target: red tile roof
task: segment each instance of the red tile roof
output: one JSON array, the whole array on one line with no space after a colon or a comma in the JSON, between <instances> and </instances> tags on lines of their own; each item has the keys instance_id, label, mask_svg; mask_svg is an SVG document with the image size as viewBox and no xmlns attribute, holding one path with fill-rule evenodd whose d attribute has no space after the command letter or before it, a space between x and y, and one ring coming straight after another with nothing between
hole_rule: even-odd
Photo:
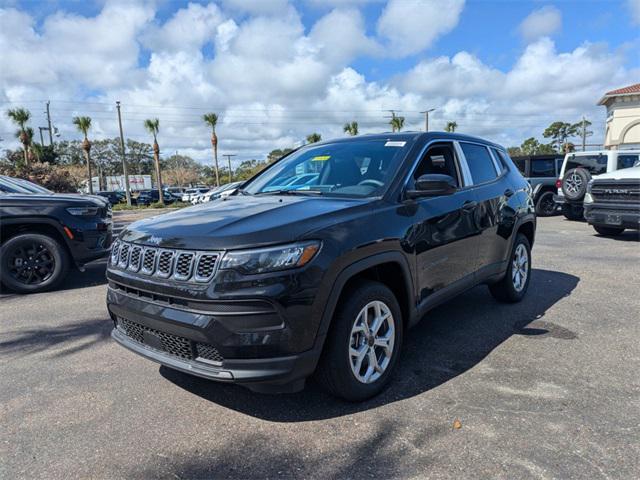
<instances>
[{"instance_id":1,"label":"red tile roof","mask_svg":"<svg viewBox=\"0 0 640 480\"><path fill-rule=\"evenodd\" d=\"M621 88L607 92L604 96L618 95L627 94L640 93L640 83L639 83Z\"/></svg>"},{"instance_id":2,"label":"red tile roof","mask_svg":"<svg viewBox=\"0 0 640 480\"><path fill-rule=\"evenodd\" d=\"M640 94L640 83L635 84L624 87L610 91L604 94L604 96L599 100L598 105L605 105L610 98L623 95L636 94Z\"/></svg>"}]
</instances>

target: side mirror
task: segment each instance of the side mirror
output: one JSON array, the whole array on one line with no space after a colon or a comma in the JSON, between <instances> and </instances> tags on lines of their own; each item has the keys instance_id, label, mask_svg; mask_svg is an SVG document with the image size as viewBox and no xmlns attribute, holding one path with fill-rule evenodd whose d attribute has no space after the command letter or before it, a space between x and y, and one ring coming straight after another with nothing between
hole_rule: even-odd
<instances>
[{"instance_id":1,"label":"side mirror","mask_svg":"<svg viewBox=\"0 0 640 480\"><path fill-rule=\"evenodd\" d=\"M457 191L457 187L455 179L449 175L439 174L425 174L418 178L415 183L415 190L408 190L406 193L408 198L433 197L437 196L450 195Z\"/></svg>"}]
</instances>

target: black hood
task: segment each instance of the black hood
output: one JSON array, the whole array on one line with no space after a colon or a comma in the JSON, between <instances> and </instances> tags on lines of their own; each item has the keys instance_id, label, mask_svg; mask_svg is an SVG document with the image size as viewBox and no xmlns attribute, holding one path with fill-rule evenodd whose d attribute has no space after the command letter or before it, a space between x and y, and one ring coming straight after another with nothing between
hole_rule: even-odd
<instances>
[{"instance_id":1,"label":"black hood","mask_svg":"<svg viewBox=\"0 0 640 480\"><path fill-rule=\"evenodd\" d=\"M328 226L365 213L372 199L341 199L325 197L285 196L261 195L263 196L234 196L184 209L133 223L121 234L121 238L126 241L169 248L208 250L231 249L290 242L302 238L307 232L320 230L324 224Z\"/></svg>"},{"instance_id":2,"label":"black hood","mask_svg":"<svg viewBox=\"0 0 640 480\"><path fill-rule=\"evenodd\" d=\"M0 194L0 203L4 205L25 205L32 206L40 204L45 205L59 204L59 205L72 207L75 206L89 206L104 207L109 203L102 197L79 194L59 194L33 193L29 194L15 193Z\"/></svg>"}]
</instances>

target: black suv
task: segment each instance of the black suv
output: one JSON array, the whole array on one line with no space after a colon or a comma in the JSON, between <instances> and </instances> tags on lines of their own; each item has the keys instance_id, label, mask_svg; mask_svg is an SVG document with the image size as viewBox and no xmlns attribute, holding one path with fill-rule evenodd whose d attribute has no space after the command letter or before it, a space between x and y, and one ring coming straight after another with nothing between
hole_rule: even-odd
<instances>
[{"instance_id":1,"label":"black suv","mask_svg":"<svg viewBox=\"0 0 640 480\"><path fill-rule=\"evenodd\" d=\"M218 381L240 383L256 391L296 391L313 372L332 393L354 402L375 395L384 387L397 364L405 332L431 308L476 285L486 282L496 299L513 303L523 298L528 287L536 221L530 188L501 146L464 135L432 132L362 136L308 145L273 163L229 197L129 225L114 244L108 268L108 309L114 323L113 338L132 351L174 369ZM308 173L318 174L311 184L278 187L280 179Z\"/></svg>"},{"instance_id":2,"label":"black suv","mask_svg":"<svg viewBox=\"0 0 640 480\"><path fill-rule=\"evenodd\" d=\"M539 216L551 216L557 214L559 209L553 198L557 188L556 184L561 168L564 157L557 154L555 155L535 155L512 157L513 161L527 181L531 184L533 197L536 213Z\"/></svg>"},{"instance_id":3,"label":"black suv","mask_svg":"<svg viewBox=\"0 0 640 480\"><path fill-rule=\"evenodd\" d=\"M64 279L69 268L73 264L81 268L85 263L108 255L111 241L112 229L111 209L107 201L98 197L70 194L37 193L25 189L13 188L21 180L14 180L15 184L0 182L0 282L10 289L22 293L33 293L53 288Z\"/></svg>"}]
</instances>

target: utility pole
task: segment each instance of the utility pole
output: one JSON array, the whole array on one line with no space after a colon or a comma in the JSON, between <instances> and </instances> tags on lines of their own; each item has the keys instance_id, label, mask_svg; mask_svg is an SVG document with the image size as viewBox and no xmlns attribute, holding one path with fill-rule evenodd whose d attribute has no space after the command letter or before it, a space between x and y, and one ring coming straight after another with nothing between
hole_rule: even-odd
<instances>
[{"instance_id":1,"label":"utility pole","mask_svg":"<svg viewBox=\"0 0 640 480\"><path fill-rule=\"evenodd\" d=\"M229 183L231 183L232 179L231 161L231 157L233 157L238 156L235 154L225 154L222 156L227 157L228 161L229 171Z\"/></svg>"},{"instance_id":2,"label":"utility pole","mask_svg":"<svg viewBox=\"0 0 640 480\"><path fill-rule=\"evenodd\" d=\"M39 132L41 141L41 145L44 146L44 143L42 131L48 129L45 127L37 127L39 128Z\"/></svg>"},{"instance_id":3,"label":"utility pole","mask_svg":"<svg viewBox=\"0 0 640 480\"><path fill-rule=\"evenodd\" d=\"M429 113L435 110L435 108L432 108L425 111L420 112L420 113L425 115L425 132L428 132L429 130Z\"/></svg>"},{"instance_id":4,"label":"utility pole","mask_svg":"<svg viewBox=\"0 0 640 480\"><path fill-rule=\"evenodd\" d=\"M123 173L125 180L125 190L127 202L128 205L131 206L131 197L129 179L127 171L124 137L123 133L121 117L120 102L116 101L118 119L120 136L121 150L122 159Z\"/></svg>"},{"instance_id":5,"label":"utility pole","mask_svg":"<svg viewBox=\"0 0 640 480\"><path fill-rule=\"evenodd\" d=\"M53 138L51 121L50 112L50 101L46 101L46 110L48 126L50 145L53 146Z\"/></svg>"},{"instance_id":6,"label":"utility pole","mask_svg":"<svg viewBox=\"0 0 640 480\"><path fill-rule=\"evenodd\" d=\"M586 151L586 139L587 137L592 135L594 133L586 128L592 123L587 120L586 119L584 114L580 123L580 134L582 142L582 151Z\"/></svg>"}]
</instances>

